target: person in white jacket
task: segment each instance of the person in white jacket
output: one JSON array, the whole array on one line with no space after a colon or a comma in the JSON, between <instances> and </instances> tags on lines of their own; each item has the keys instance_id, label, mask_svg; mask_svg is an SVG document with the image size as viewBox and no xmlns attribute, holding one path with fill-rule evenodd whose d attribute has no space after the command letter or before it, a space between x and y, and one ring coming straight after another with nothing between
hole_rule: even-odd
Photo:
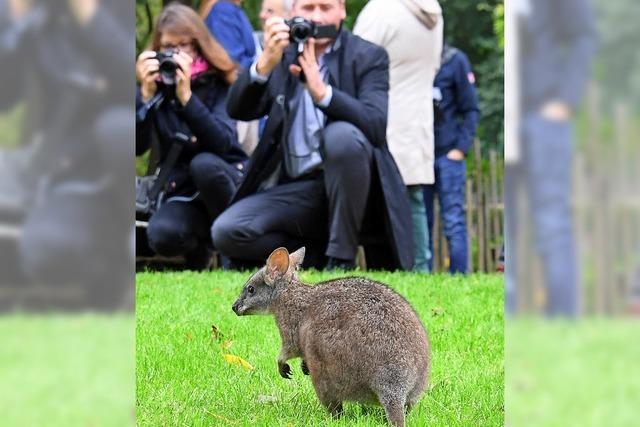
<instances>
[{"instance_id":1,"label":"person in white jacket","mask_svg":"<svg viewBox=\"0 0 640 427\"><path fill-rule=\"evenodd\" d=\"M440 65L443 40L443 21L441 8L437 0L370 0L362 10L357 19L354 30L355 34L386 49L390 58L390 85L387 136L389 148L399 168L411 201L415 252L415 270L428 272L428 262L431 256L428 246L428 232L423 198L422 185L434 183L434 134L432 90L435 77Z\"/></svg>"}]
</instances>

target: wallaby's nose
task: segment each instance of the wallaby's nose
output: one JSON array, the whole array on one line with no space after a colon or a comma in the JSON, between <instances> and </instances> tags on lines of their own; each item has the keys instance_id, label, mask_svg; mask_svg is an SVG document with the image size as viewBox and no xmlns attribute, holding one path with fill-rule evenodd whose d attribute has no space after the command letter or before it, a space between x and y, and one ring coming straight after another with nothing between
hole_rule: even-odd
<instances>
[{"instance_id":1,"label":"wallaby's nose","mask_svg":"<svg viewBox=\"0 0 640 427\"><path fill-rule=\"evenodd\" d=\"M237 300L233 305L232 308L232 309L238 316L238 310L239 308Z\"/></svg>"}]
</instances>

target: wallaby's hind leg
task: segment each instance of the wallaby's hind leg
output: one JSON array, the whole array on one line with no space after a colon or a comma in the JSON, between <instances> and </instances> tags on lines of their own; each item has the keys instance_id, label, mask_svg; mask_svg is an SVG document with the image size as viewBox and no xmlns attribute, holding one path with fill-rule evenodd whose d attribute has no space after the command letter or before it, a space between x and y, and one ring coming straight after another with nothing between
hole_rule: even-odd
<instances>
[{"instance_id":1,"label":"wallaby's hind leg","mask_svg":"<svg viewBox=\"0 0 640 427\"><path fill-rule=\"evenodd\" d=\"M343 413L343 409L342 402L333 400L320 398L321 403L325 406L333 418L339 418L341 417Z\"/></svg>"},{"instance_id":2,"label":"wallaby's hind leg","mask_svg":"<svg viewBox=\"0 0 640 427\"><path fill-rule=\"evenodd\" d=\"M420 394L416 394L418 395L412 395L408 396L407 401L405 405L407 415L415 406L416 406L419 400L420 396Z\"/></svg>"},{"instance_id":3,"label":"wallaby's hind leg","mask_svg":"<svg viewBox=\"0 0 640 427\"><path fill-rule=\"evenodd\" d=\"M320 401L334 418L339 418L342 414L343 409L341 400L337 400L337 395L330 385L330 382L325 378L316 374L317 370L317 365L310 363L308 366L311 372L311 379L317 396Z\"/></svg>"},{"instance_id":4,"label":"wallaby's hind leg","mask_svg":"<svg viewBox=\"0 0 640 427\"><path fill-rule=\"evenodd\" d=\"M385 410L388 420L391 425L395 427L405 427L405 403L402 399L395 397L382 397L381 395L380 402Z\"/></svg>"}]
</instances>

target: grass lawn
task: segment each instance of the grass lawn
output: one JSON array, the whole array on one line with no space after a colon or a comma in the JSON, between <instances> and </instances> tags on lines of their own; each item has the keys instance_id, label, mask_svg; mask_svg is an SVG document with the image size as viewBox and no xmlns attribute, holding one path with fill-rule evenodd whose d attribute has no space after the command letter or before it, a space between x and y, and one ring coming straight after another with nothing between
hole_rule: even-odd
<instances>
[{"instance_id":1,"label":"grass lawn","mask_svg":"<svg viewBox=\"0 0 640 427\"><path fill-rule=\"evenodd\" d=\"M231 308L249 274L236 272L184 273L138 273L137 278L136 319L136 390L137 422L139 426L209 426L213 425L304 426L378 426L387 423L382 408L366 410L355 404L346 403L344 418L333 421L317 400L310 379L302 374L296 360L290 362L294 374L292 380L285 380L278 375L276 363L280 340L273 318L261 316L236 317ZM367 273L368 277L387 283L409 300L419 313L430 335L432 350L431 387L407 419L408 426L496 426L504 424L503 287L502 275L474 275L462 278L445 275L420 275L408 273ZM328 273L302 272L302 280L313 283L335 277Z\"/></svg>"},{"instance_id":2,"label":"grass lawn","mask_svg":"<svg viewBox=\"0 0 640 427\"><path fill-rule=\"evenodd\" d=\"M106 426L120 427L134 425L134 374L135 370L134 353L135 338L133 313L105 314L70 314L66 313L34 314L16 313L0 315L0 425L7 427L46 426L50 427L89 426L99 427Z\"/></svg>"},{"instance_id":3,"label":"grass lawn","mask_svg":"<svg viewBox=\"0 0 640 427\"><path fill-rule=\"evenodd\" d=\"M507 320L505 329L506 341L505 359L507 366L505 382L507 419L512 426L561 427L570 426L591 427L622 427L639 425L638 420L640 396L640 340L638 336L640 320L636 318L587 318L576 321L553 319L520 318Z\"/></svg>"}]
</instances>

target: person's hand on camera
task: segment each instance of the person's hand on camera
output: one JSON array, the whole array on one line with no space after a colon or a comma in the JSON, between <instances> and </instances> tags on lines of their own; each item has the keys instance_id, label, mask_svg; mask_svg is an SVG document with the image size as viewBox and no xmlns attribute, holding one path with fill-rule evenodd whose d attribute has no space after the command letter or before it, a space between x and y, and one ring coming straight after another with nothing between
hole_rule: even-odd
<instances>
[{"instance_id":1,"label":"person's hand on camera","mask_svg":"<svg viewBox=\"0 0 640 427\"><path fill-rule=\"evenodd\" d=\"M297 58L300 65L291 64L289 68L290 72L298 78L301 72L303 72L305 76L306 82L305 84L314 102L318 103L325 96L327 89L320 73L319 66L316 58L315 47L315 40L311 38L306 41L302 55Z\"/></svg>"},{"instance_id":2,"label":"person's hand on camera","mask_svg":"<svg viewBox=\"0 0 640 427\"><path fill-rule=\"evenodd\" d=\"M157 84L156 80L159 72L159 62L156 58L155 52L151 51L143 51L138 57L136 64L136 76L141 86L141 93L143 101L148 102L155 94L157 90Z\"/></svg>"},{"instance_id":3,"label":"person's hand on camera","mask_svg":"<svg viewBox=\"0 0 640 427\"><path fill-rule=\"evenodd\" d=\"M289 26L285 24L283 17L272 16L265 22L264 43L264 48L263 52L257 61L256 70L260 75L268 75L280 62L282 58L284 49L289 45Z\"/></svg>"},{"instance_id":4,"label":"person's hand on camera","mask_svg":"<svg viewBox=\"0 0 640 427\"><path fill-rule=\"evenodd\" d=\"M191 86L191 67L193 60L187 53L180 51L173 56L179 67L176 70L176 96L181 104L185 107L192 95Z\"/></svg>"}]
</instances>

